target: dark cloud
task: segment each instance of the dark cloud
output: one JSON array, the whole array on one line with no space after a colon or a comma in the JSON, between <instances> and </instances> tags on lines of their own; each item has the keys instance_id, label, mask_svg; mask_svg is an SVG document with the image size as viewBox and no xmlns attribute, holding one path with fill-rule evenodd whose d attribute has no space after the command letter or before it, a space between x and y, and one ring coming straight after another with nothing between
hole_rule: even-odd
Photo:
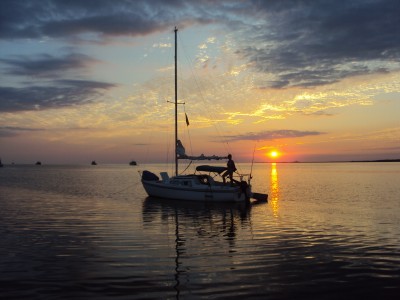
<instances>
[{"instance_id":1,"label":"dark cloud","mask_svg":"<svg viewBox=\"0 0 400 300\"><path fill-rule=\"evenodd\" d=\"M148 34L156 31L169 29L176 25L183 24L187 22L208 22L203 16L196 17L185 9L187 5L185 1L166 1L156 0L144 1L130 0L120 1L98 0L72 0L68 1L58 0L26 0L22 1L2 0L0 4L0 38L4 39L27 38L39 38L46 37L63 38L84 33L94 33L102 36L127 35L134 36Z\"/></svg>"},{"instance_id":2,"label":"dark cloud","mask_svg":"<svg viewBox=\"0 0 400 300\"><path fill-rule=\"evenodd\" d=\"M11 58L6 58L0 59L0 62L8 66L6 73L10 75L30 76L41 77L49 77L51 78L65 76L66 72L70 70L82 69L86 67L91 63L97 61L84 54L72 53L58 57L48 54L44 54L33 56L18 56Z\"/></svg>"},{"instance_id":3,"label":"dark cloud","mask_svg":"<svg viewBox=\"0 0 400 300\"><path fill-rule=\"evenodd\" d=\"M114 1L104 0L1 0L0 5L0 39L14 40L24 38L35 39L47 37L58 38L74 38L98 41L114 36L138 36L171 29L175 24L179 27L195 23L218 23L227 25L232 32L242 33L244 37L239 42L238 54L250 62L258 72L267 73L272 80L264 83L259 87L272 87L281 88L291 86L311 87L336 82L348 77L379 72L387 72L400 67L400 39L398 34L400 26L400 0L310 0L254 1L226 0L217 1L207 0L190 1L178 0L169 1L155 0ZM14 65L14 73L36 67L27 60L23 66ZM54 61L55 66L61 62ZM78 57L77 64L82 61Z\"/></svg>"},{"instance_id":4,"label":"dark cloud","mask_svg":"<svg viewBox=\"0 0 400 300\"><path fill-rule=\"evenodd\" d=\"M0 126L0 137L13 137L17 136L22 132L26 132L41 131L44 129L36 128L19 127L5 126Z\"/></svg>"},{"instance_id":5,"label":"dark cloud","mask_svg":"<svg viewBox=\"0 0 400 300\"><path fill-rule=\"evenodd\" d=\"M259 140L257 141L266 140L271 140L287 138L295 138L299 137L319 135L324 134L323 132L313 131L309 131L287 130L274 130L272 131L264 131L256 133L252 132L246 133L240 135L228 136L224 136L228 141L251 140Z\"/></svg>"},{"instance_id":6,"label":"dark cloud","mask_svg":"<svg viewBox=\"0 0 400 300\"><path fill-rule=\"evenodd\" d=\"M311 1L305 0L296 1L254 1L257 12L249 8L248 13L255 13L259 18L263 17L266 21L266 26L250 27L247 41L249 46L244 48L239 52L253 63L256 69L261 72L274 74L277 79L265 84L276 87L297 86L315 86L335 82L347 77L363 74L388 71L386 64L400 61L400 39L398 34L400 26L400 2L396 0L373 0L369 1L359 0L352 1L320 0Z\"/></svg>"},{"instance_id":7,"label":"dark cloud","mask_svg":"<svg viewBox=\"0 0 400 300\"><path fill-rule=\"evenodd\" d=\"M20 88L8 87L0 87L0 112L11 112L37 110L54 109L86 104L96 101L101 94L101 90L109 89L116 86L112 84L101 82L78 80L59 80L52 82L51 86L29 86Z\"/></svg>"}]
</instances>

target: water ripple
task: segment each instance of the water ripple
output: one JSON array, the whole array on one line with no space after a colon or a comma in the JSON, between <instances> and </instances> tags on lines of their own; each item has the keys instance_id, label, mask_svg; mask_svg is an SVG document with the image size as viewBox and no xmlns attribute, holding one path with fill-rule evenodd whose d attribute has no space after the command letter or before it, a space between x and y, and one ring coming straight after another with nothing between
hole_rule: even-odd
<instances>
[{"instance_id":1,"label":"water ripple","mask_svg":"<svg viewBox=\"0 0 400 300\"><path fill-rule=\"evenodd\" d=\"M237 204L184 203L147 198L130 168L115 167L95 168L57 168L25 170L17 169L0 174L0 236L0 298L5 299L179 299L243 299L335 299L340 298L363 299L368 298L395 299L400 291L400 255L399 208L398 197L393 196L394 186L400 183L391 177L380 178L386 174L393 176L393 170L387 173L362 172L356 173L353 164L348 177L344 166L330 165L318 166L280 165L275 167L274 177L267 177L266 182L254 182L261 193L267 184L271 186L269 203ZM263 164L255 167L255 174L270 174ZM371 181L372 174L379 174L378 183ZM364 187L354 192L355 184ZM341 183L341 192L334 189ZM368 195L363 192L368 185ZM384 194L386 187L390 193Z\"/></svg>"}]
</instances>

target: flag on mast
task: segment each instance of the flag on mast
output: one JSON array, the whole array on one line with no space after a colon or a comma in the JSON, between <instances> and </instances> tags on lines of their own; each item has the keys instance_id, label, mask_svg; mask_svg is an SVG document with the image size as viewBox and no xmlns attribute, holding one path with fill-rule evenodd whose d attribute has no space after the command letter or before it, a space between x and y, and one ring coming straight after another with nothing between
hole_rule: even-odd
<instances>
[{"instance_id":1,"label":"flag on mast","mask_svg":"<svg viewBox=\"0 0 400 300\"><path fill-rule=\"evenodd\" d=\"M186 123L188 127L190 125L188 117L186 113L185 112Z\"/></svg>"}]
</instances>

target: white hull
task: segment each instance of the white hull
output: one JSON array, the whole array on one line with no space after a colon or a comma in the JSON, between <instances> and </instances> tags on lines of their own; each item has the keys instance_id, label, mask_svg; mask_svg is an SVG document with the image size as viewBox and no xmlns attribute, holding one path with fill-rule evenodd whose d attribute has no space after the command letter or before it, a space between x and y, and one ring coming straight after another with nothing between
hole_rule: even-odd
<instances>
[{"instance_id":1,"label":"white hull","mask_svg":"<svg viewBox=\"0 0 400 300\"><path fill-rule=\"evenodd\" d=\"M179 200L221 202L238 202L245 201L247 197L244 192L241 191L240 187L236 186L232 187L231 186L215 185L211 186L207 185L197 185L193 187L176 185L162 181L150 181L142 180L143 186L149 196L154 197Z\"/></svg>"}]
</instances>

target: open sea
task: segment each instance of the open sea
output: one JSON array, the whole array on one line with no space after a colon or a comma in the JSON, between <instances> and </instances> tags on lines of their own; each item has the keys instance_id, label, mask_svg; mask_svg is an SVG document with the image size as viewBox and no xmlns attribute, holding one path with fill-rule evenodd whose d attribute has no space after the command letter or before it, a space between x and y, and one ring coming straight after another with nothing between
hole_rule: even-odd
<instances>
[{"instance_id":1,"label":"open sea","mask_svg":"<svg viewBox=\"0 0 400 300\"><path fill-rule=\"evenodd\" d=\"M253 168L253 191L270 194L268 202L253 202L249 204L220 204L171 201L147 198L138 173L142 166L116 165L79 166L25 165L7 165L0 169L0 299L352 299L400 299L400 163L327 163L255 164ZM161 171L163 165L147 165L148 170ZM239 164L239 170L249 171L251 165Z\"/></svg>"}]
</instances>

